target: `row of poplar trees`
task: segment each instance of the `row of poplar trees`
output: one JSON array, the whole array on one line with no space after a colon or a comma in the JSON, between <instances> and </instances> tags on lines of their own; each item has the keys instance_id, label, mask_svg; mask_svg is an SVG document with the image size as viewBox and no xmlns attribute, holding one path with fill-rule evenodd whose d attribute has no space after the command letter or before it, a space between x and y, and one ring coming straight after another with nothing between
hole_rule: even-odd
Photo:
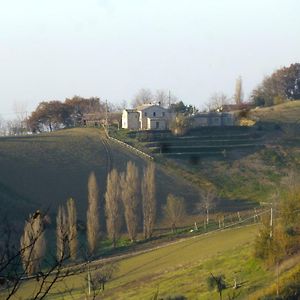
<instances>
[{"instance_id":1,"label":"row of poplar trees","mask_svg":"<svg viewBox=\"0 0 300 300\"><path fill-rule=\"evenodd\" d=\"M147 239L151 237L153 232L156 215L155 178L155 168L153 163L149 163L143 170L142 178L140 179L138 168L135 164L130 161L127 164L126 171L119 173L115 168L108 174L104 205L103 209L105 210L107 234L112 243L113 247L115 247L125 220L126 225L129 238L133 242L136 240L139 228L140 221L140 216L142 216L144 238ZM24 271L28 274L33 274L39 271L46 249L46 242L44 229L46 217L38 211L34 215L30 215L29 219L25 223L24 232L21 238L20 244L23 267ZM69 257L73 260L77 259L78 249L77 214L75 200L70 198L65 205L59 205L56 220L56 251L57 261L62 261ZM100 203L99 190L95 174L92 172L89 177L88 182L88 201L86 231L87 244L89 256L95 254L101 237L100 218Z\"/></svg>"},{"instance_id":2,"label":"row of poplar trees","mask_svg":"<svg viewBox=\"0 0 300 300\"><path fill-rule=\"evenodd\" d=\"M151 237L153 232L156 215L155 176L155 168L152 162L143 170L142 180L140 180L138 168L135 164L130 161L127 164L126 171L119 173L115 168L108 174L104 208L105 210L107 235L112 242L113 247L116 247L116 243L120 235L124 218L126 224L128 235L132 243L136 240L139 227L141 212L143 217L143 230L144 238L147 239ZM77 248L76 213L75 204L73 199L69 199L67 203L67 213L62 205L60 205L57 216L57 251L58 258L63 255L64 243L68 240L70 257L76 259ZM100 203L99 190L95 174L93 171L88 178L88 201L86 231L87 239L88 251L90 255L95 254L100 238Z\"/></svg>"}]
</instances>

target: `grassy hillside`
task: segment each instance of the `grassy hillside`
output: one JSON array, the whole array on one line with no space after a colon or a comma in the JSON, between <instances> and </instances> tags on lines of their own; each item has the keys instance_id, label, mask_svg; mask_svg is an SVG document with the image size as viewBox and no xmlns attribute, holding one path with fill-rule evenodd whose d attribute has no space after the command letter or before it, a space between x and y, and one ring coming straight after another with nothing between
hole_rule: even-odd
<instances>
[{"instance_id":1,"label":"grassy hillside","mask_svg":"<svg viewBox=\"0 0 300 300\"><path fill-rule=\"evenodd\" d=\"M293 101L289 102L270 107L260 108L251 110L250 112L250 116L256 118L260 121L264 122L285 123L299 123L300 121L300 101Z\"/></svg>"},{"instance_id":2,"label":"grassy hillside","mask_svg":"<svg viewBox=\"0 0 300 300\"><path fill-rule=\"evenodd\" d=\"M206 280L211 274L224 274L229 288L224 292L225 298L233 293L232 286L235 278L241 286L237 291L239 295L238 299L243 299L254 291L271 282L275 275L261 267L260 263L253 259L252 254L253 239L257 233L257 224L247 227L234 229L198 237L173 244L169 246L129 258L123 259L119 262L119 269L114 278L106 287L105 293L99 297L103 299L151 299L159 288L159 297L170 295L184 295L190 299L218 299L218 293L208 291ZM80 299L87 291L86 272L66 279L55 286L51 293L51 299L61 299L62 295L67 288L72 289L73 299ZM22 290L23 297L29 297L35 283L28 283ZM71 296L66 293L64 300Z\"/></svg>"},{"instance_id":3,"label":"grassy hillside","mask_svg":"<svg viewBox=\"0 0 300 300\"><path fill-rule=\"evenodd\" d=\"M58 204L63 202L69 197L74 197L78 207L79 219L84 221L87 201L87 180L91 171L95 171L97 177L102 198L105 190L107 172L109 168L114 167L121 171L125 168L127 161L132 160L141 168L146 164L145 160L112 143L108 143L102 132L98 129L81 128L81 129L61 130L53 133L22 137L5 137L0 139L0 192L2 207L1 211L2 217L6 216L12 220L23 221L29 214L37 209L49 210L53 221ZM188 202L192 203L197 200L197 189L173 175L167 174L161 169L157 169L157 196L159 204L164 203L166 197L169 192L184 196ZM193 205L188 206L193 210Z\"/></svg>"}]
</instances>

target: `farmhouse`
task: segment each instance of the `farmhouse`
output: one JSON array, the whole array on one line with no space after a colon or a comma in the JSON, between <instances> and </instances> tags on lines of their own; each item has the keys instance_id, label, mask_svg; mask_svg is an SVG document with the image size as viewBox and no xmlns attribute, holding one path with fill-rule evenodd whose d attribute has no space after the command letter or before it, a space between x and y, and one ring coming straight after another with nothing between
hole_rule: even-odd
<instances>
[{"instance_id":1,"label":"farmhouse","mask_svg":"<svg viewBox=\"0 0 300 300\"><path fill-rule=\"evenodd\" d=\"M135 109L124 109L122 115L122 128L133 130L165 130L169 128L169 124L173 114L170 111L170 110L156 104L146 104L139 106Z\"/></svg>"}]
</instances>

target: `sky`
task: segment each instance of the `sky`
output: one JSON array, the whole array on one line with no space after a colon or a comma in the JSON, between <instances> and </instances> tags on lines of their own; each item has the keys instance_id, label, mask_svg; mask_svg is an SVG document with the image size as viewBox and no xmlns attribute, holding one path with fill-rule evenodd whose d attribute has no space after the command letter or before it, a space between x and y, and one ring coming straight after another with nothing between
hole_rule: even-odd
<instances>
[{"instance_id":1,"label":"sky","mask_svg":"<svg viewBox=\"0 0 300 300\"><path fill-rule=\"evenodd\" d=\"M201 108L206 104L213 93L222 92L231 97L234 93L236 78L242 76L245 99L264 77L279 68L300 61L300 0L294 0L45 0L0 0L0 116L11 119L16 110L32 111L40 101L60 100L77 95L85 97L97 96L114 103L131 102L134 96L141 88L169 90L181 100Z\"/></svg>"}]
</instances>

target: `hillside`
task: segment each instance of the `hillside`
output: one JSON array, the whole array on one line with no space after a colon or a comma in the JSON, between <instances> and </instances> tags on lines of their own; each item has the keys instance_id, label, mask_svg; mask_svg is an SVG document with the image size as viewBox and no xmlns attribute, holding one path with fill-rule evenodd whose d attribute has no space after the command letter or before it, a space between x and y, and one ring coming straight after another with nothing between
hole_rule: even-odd
<instances>
[{"instance_id":1,"label":"hillside","mask_svg":"<svg viewBox=\"0 0 300 300\"><path fill-rule=\"evenodd\" d=\"M2 204L1 214L12 220L23 222L28 215L38 209L49 210L54 221L58 204L63 202L69 197L74 197L78 207L79 219L84 221L87 202L87 180L91 171L95 171L97 177L102 198L105 190L107 171L112 167L116 168L121 171L125 168L127 161L132 160L141 168L146 164L145 160L112 143L109 143L99 129L82 128L78 129L63 130L52 133L20 137L5 137L0 139L0 192ZM158 168L157 173L157 195L159 206L165 201L167 194L171 192L185 197L188 202L192 203L197 200L197 189L181 179ZM188 206L193 210L193 205Z\"/></svg>"},{"instance_id":2,"label":"hillside","mask_svg":"<svg viewBox=\"0 0 300 300\"><path fill-rule=\"evenodd\" d=\"M216 188L220 197L233 200L243 200L255 202L268 202L273 196L275 186L280 188L281 183L290 172L300 168L300 141L299 137L300 131L299 123L300 119L300 100L271 107L254 109L249 112L248 117L256 120L257 124L252 127L235 126L229 127L205 127L192 130L182 137L173 135L169 132L112 132L116 137L136 146L151 154L165 166L169 167L200 186L204 183L208 183Z\"/></svg>"},{"instance_id":3,"label":"hillside","mask_svg":"<svg viewBox=\"0 0 300 300\"><path fill-rule=\"evenodd\" d=\"M206 282L211 273L225 275L226 283L228 287L224 292L224 300L235 293L239 296L234 299L244 299L253 292L273 282L276 275L270 270L265 269L252 255L253 241L258 229L258 225L252 225L247 227L231 229L182 241L145 253L122 259L118 262L119 268L113 279L105 286L105 292L100 294L100 299L153 299L155 293L159 290L159 298L173 295L181 295L191 299L205 299L210 300L219 299L218 293L214 291L209 291ZM51 293L51 299L61 299L63 294L65 299L81 299L87 293L86 272L69 277L55 285ZM31 294L34 286L38 284L35 280L23 286L22 295L26 300ZM240 286L238 290L232 290L235 278ZM71 295L67 290L71 288Z\"/></svg>"},{"instance_id":4,"label":"hillside","mask_svg":"<svg viewBox=\"0 0 300 300\"><path fill-rule=\"evenodd\" d=\"M299 123L300 121L300 101L293 101L285 103L269 107L260 108L254 109L250 111L250 117L254 117L255 118L259 121L265 122L282 123Z\"/></svg>"}]
</instances>

